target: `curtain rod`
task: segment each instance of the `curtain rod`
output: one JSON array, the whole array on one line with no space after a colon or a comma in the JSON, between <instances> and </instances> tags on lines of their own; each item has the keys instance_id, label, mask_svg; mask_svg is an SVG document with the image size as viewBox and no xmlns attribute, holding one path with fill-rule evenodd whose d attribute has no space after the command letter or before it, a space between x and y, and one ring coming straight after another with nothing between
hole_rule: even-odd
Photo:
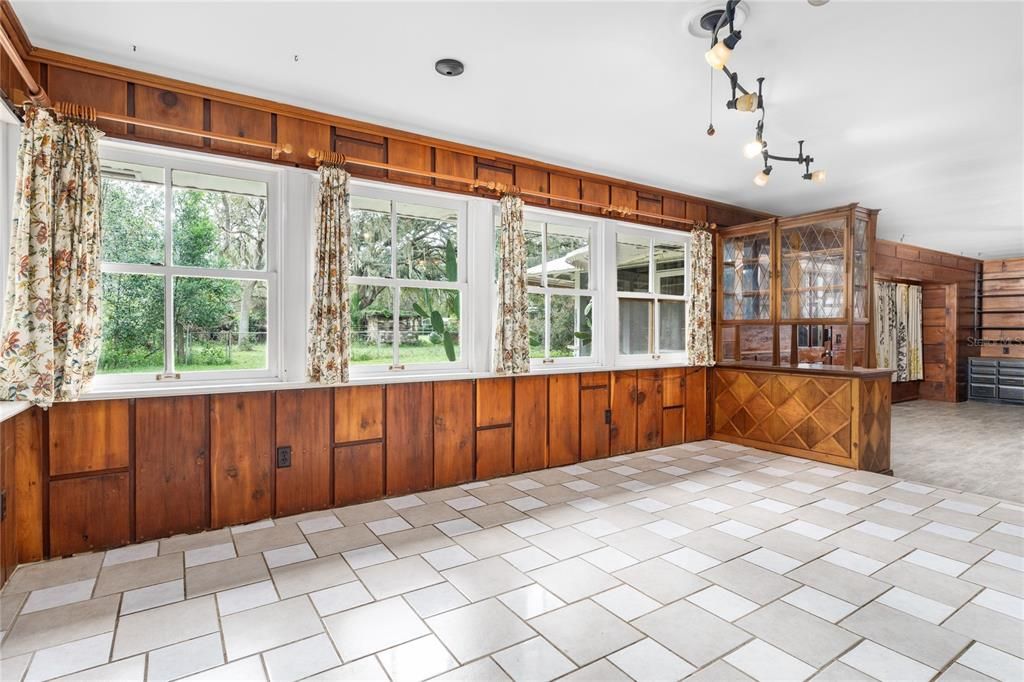
<instances>
[{"instance_id":1,"label":"curtain rod","mask_svg":"<svg viewBox=\"0 0 1024 682\"><path fill-rule=\"evenodd\" d=\"M598 209L605 215L624 217L643 217L693 226L699 222L686 218L680 218L636 210L626 206L619 206L581 199L576 199L533 190L524 189L514 185L491 181L484 181L449 175L431 171L409 168L381 162L350 158L340 153L324 151L311 148L306 154L318 165L325 164L342 166L353 165L464 184L475 190L481 189L499 194L512 194L556 201Z\"/></svg>"},{"instance_id":2,"label":"curtain rod","mask_svg":"<svg viewBox=\"0 0 1024 682\"><path fill-rule=\"evenodd\" d=\"M40 106L47 107L51 106L51 100L30 71L4 28L0 25L0 45L7 54L21 78L25 83L28 90L28 95L33 104Z\"/></svg>"}]
</instances>

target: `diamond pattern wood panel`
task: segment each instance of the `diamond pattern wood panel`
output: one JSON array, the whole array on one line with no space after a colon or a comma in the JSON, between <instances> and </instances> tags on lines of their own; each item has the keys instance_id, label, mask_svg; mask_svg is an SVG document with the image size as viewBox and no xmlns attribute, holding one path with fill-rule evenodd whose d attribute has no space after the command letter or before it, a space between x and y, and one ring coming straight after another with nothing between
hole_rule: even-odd
<instances>
[{"instance_id":1,"label":"diamond pattern wood panel","mask_svg":"<svg viewBox=\"0 0 1024 682\"><path fill-rule=\"evenodd\" d=\"M858 468L879 472L891 472L890 453L891 411L891 380L860 380L860 428Z\"/></svg>"},{"instance_id":2,"label":"diamond pattern wood panel","mask_svg":"<svg viewBox=\"0 0 1024 682\"><path fill-rule=\"evenodd\" d=\"M853 458L851 411L852 405L852 380L845 379L741 370L715 369L714 374L714 413L715 433L843 458Z\"/></svg>"}]
</instances>

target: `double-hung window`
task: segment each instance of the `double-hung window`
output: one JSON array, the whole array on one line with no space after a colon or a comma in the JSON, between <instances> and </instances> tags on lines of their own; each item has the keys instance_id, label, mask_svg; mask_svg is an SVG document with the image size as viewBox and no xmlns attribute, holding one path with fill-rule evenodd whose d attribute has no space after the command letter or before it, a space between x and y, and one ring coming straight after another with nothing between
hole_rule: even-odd
<instances>
[{"instance_id":1,"label":"double-hung window","mask_svg":"<svg viewBox=\"0 0 1024 682\"><path fill-rule=\"evenodd\" d=\"M530 357L534 364L577 364L593 362L595 355L595 318L594 235L596 223L542 212L527 211L523 213L527 258L527 278ZM495 244L497 248L500 225L496 225Z\"/></svg>"},{"instance_id":2,"label":"double-hung window","mask_svg":"<svg viewBox=\"0 0 1024 682\"><path fill-rule=\"evenodd\" d=\"M227 380L274 376L277 370L275 241L276 222L273 209L277 174L239 165L191 161L176 155L137 154L107 149L102 155L102 258L103 330L99 371L101 383L124 383L158 379Z\"/></svg>"},{"instance_id":3,"label":"double-hung window","mask_svg":"<svg viewBox=\"0 0 1024 682\"><path fill-rule=\"evenodd\" d=\"M687 271L689 238L686 234L663 230L627 227L619 223L614 231L618 326L618 357L623 363L654 361L685 362L686 310L689 293Z\"/></svg>"},{"instance_id":4,"label":"double-hung window","mask_svg":"<svg viewBox=\"0 0 1024 682\"><path fill-rule=\"evenodd\" d=\"M356 374L408 370L454 370L468 368L467 350L463 333L463 314L467 285L465 260L466 202L443 197L401 192L363 185L353 187L350 200L351 224L351 273L349 281L351 328L350 362Z\"/></svg>"}]
</instances>

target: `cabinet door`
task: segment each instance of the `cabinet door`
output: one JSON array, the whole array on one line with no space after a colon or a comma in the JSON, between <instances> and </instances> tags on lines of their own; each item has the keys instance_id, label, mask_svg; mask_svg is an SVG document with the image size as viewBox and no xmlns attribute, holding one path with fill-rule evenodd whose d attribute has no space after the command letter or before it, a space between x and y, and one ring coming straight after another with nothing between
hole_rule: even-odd
<instances>
[{"instance_id":1,"label":"cabinet door","mask_svg":"<svg viewBox=\"0 0 1024 682\"><path fill-rule=\"evenodd\" d=\"M562 374L549 376L549 423L548 427L549 439L549 466L558 466L571 464L580 460L580 395L579 374Z\"/></svg>"},{"instance_id":2,"label":"cabinet door","mask_svg":"<svg viewBox=\"0 0 1024 682\"><path fill-rule=\"evenodd\" d=\"M384 423L384 387L379 385L363 386L341 387L335 389L334 424L334 441L340 444L382 439Z\"/></svg>"},{"instance_id":3,"label":"cabinet door","mask_svg":"<svg viewBox=\"0 0 1024 682\"><path fill-rule=\"evenodd\" d=\"M48 413L49 453L49 471L51 476L76 473L81 473L129 467L129 400L100 400L54 404Z\"/></svg>"},{"instance_id":4,"label":"cabinet door","mask_svg":"<svg viewBox=\"0 0 1024 682\"><path fill-rule=\"evenodd\" d=\"M685 374L686 368L682 367L676 367L674 368L668 368L662 371L663 393L663 407L679 407L685 405Z\"/></svg>"},{"instance_id":5,"label":"cabinet door","mask_svg":"<svg viewBox=\"0 0 1024 682\"><path fill-rule=\"evenodd\" d=\"M630 371L612 372L611 392L610 454L617 455L635 451L637 447L637 404L638 392L636 372Z\"/></svg>"},{"instance_id":6,"label":"cabinet door","mask_svg":"<svg viewBox=\"0 0 1024 682\"><path fill-rule=\"evenodd\" d=\"M283 516L326 508L331 505L332 488L331 473L331 393L329 389L277 390L275 397L275 418L276 448L291 447L291 467L275 467L275 515Z\"/></svg>"},{"instance_id":7,"label":"cabinet door","mask_svg":"<svg viewBox=\"0 0 1024 682\"><path fill-rule=\"evenodd\" d=\"M433 406L432 385L428 383L389 384L386 389L386 417L387 421L385 454L386 460L386 495L395 495L430 489L433 485Z\"/></svg>"},{"instance_id":8,"label":"cabinet door","mask_svg":"<svg viewBox=\"0 0 1024 682\"><path fill-rule=\"evenodd\" d=\"M474 385L472 381L442 381L433 383L434 415L434 486L439 487L449 486L472 480L474 471L474 430L472 406Z\"/></svg>"},{"instance_id":9,"label":"cabinet door","mask_svg":"<svg viewBox=\"0 0 1024 682\"><path fill-rule=\"evenodd\" d=\"M384 493L384 464L383 447L380 442L358 444L336 447L334 451L335 463L335 504L342 505L372 500L382 497Z\"/></svg>"},{"instance_id":10,"label":"cabinet door","mask_svg":"<svg viewBox=\"0 0 1024 682\"><path fill-rule=\"evenodd\" d=\"M661 447L662 442L661 433L663 417L662 412L663 397L662 392L663 387L659 370L641 370L638 374L637 415L637 448L642 451Z\"/></svg>"},{"instance_id":11,"label":"cabinet door","mask_svg":"<svg viewBox=\"0 0 1024 682\"><path fill-rule=\"evenodd\" d=\"M519 472L535 470L547 467L547 418L548 414L547 377L541 376L515 377L514 450L514 471Z\"/></svg>"},{"instance_id":12,"label":"cabinet door","mask_svg":"<svg viewBox=\"0 0 1024 682\"><path fill-rule=\"evenodd\" d=\"M685 422L685 407L669 407L663 409L662 438L662 445L664 446L680 444L684 442Z\"/></svg>"},{"instance_id":13,"label":"cabinet door","mask_svg":"<svg viewBox=\"0 0 1024 682\"><path fill-rule=\"evenodd\" d=\"M478 430L476 436L476 479L481 480L509 474L513 472L513 458L512 453L513 427L499 427L488 429Z\"/></svg>"},{"instance_id":14,"label":"cabinet door","mask_svg":"<svg viewBox=\"0 0 1024 682\"><path fill-rule=\"evenodd\" d=\"M580 451L581 459L586 460L607 457L609 452L609 433L610 425L606 419L609 409L609 390L606 385L594 388L582 388L580 392Z\"/></svg>"},{"instance_id":15,"label":"cabinet door","mask_svg":"<svg viewBox=\"0 0 1024 682\"><path fill-rule=\"evenodd\" d=\"M207 396L180 396L182 397L137 399L135 410L135 498L136 542L166 537L174 534L197 531L207 527L209 481L208 476L209 400Z\"/></svg>"},{"instance_id":16,"label":"cabinet door","mask_svg":"<svg viewBox=\"0 0 1024 682\"><path fill-rule=\"evenodd\" d=\"M273 513L271 491L274 462L273 447L274 440L272 412L273 394L269 392L211 395L211 527L216 528L250 522L270 517Z\"/></svg>"},{"instance_id":17,"label":"cabinet door","mask_svg":"<svg viewBox=\"0 0 1024 682\"><path fill-rule=\"evenodd\" d=\"M51 481L49 487L49 517L50 557L65 556L84 551L113 548L127 544L131 541L129 476L127 472L81 477Z\"/></svg>"}]
</instances>

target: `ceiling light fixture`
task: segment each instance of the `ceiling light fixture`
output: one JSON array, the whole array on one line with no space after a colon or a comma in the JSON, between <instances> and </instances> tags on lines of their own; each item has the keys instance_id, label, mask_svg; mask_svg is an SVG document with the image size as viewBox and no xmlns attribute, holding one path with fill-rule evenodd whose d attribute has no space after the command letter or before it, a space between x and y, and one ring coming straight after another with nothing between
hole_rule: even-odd
<instances>
[{"instance_id":1,"label":"ceiling light fixture","mask_svg":"<svg viewBox=\"0 0 1024 682\"><path fill-rule=\"evenodd\" d=\"M700 25L711 32L711 48L705 53L705 59L714 69L723 71L730 79L731 97L726 104L727 109L750 113L762 112L757 123L755 140L746 144L743 148L744 157L751 158L762 157L765 169L754 178L755 185L766 186L772 168L768 161L784 161L803 165L805 172L802 177L817 184L824 183L826 178L825 170L811 171L810 166L815 160L803 151L804 140L800 140L798 154L790 157L771 154L764 138L764 126L766 111L763 93L764 77L758 77L756 93L747 89L740 83L738 74L726 67L734 49L741 38L741 33L735 27L740 0L727 0L724 8L708 11L700 19ZM720 41L718 34L728 26L729 35ZM807 0L813 5L820 6L829 0Z\"/></svg>"},{"instance_id":2,"label":"ceiling light fixture","mask_svg":"<svg viewBox=\"0 0 1024 682\"><path fill-rule=\"evenodd\" d=\"M439 60L435 64L435 70L440 74L447 77L456 77L460 75L464 72L464 64L459 60L452 58L444 58Z\"/></svg>"}]
</instances>

